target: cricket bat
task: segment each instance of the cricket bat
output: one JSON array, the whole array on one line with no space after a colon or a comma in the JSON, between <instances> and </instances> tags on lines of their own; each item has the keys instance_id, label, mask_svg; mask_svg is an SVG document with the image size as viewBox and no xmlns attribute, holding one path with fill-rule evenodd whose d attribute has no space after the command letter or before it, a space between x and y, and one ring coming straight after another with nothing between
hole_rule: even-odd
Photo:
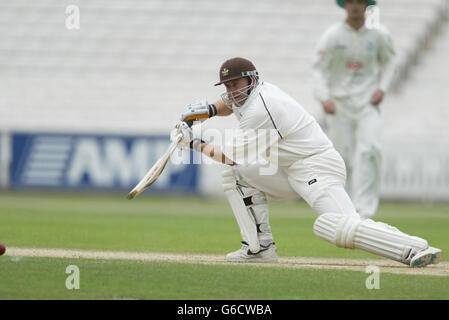
<instances>
[{"instance_id":1,"label":"cricket bat","mask_svg":"<svg viewBox=\"0 0 449 320\"><path fill-rule=\"evenodd\" d=\"M134 198L145 190L154 183L161 174L165 167L167 163L183 136L180 132L171 144L166 152L153 166L146 174L136 186L128 193L127 199L130 200Z\"/></svg>"}]
</instances>

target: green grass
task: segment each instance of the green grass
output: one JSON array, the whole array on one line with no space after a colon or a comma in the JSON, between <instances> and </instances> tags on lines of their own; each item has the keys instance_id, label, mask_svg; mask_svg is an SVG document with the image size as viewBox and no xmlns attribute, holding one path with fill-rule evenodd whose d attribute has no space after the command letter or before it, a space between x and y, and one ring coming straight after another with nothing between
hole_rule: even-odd
<instances>
[{"instance_id":1,"label":"green grass","mask_svg":"<svg viewBox=\"0 0 449 320\"><path fill-rule=\"evenodd\" d=\"M385 274L380 275L380 289L367 290L364 284L368 275L363 272L349 271L298 269L285 269L266 267L234 265L207 265L160 262L116 261L105 261L66 259L24 258L19 261L14 261L10 258L0 260L3 280L0 285L0 299L161 299L184 300L235 299L240 300L255 299L259 300L352 299L449 299L447 287L441 285L441 277L427 276L416 276ZM65 285L68 275L64 272L69 264L78 266L80 273L80 290L68 290Z\"/></svg>"},{"instance_id":2,"label":"green grass","mask_svg":"<svg viewBox=\"0 0 449 320\"><path fill-rule=\"evenodd\" d=\"M17 262L4 255L0 260L0 273L9 275L0 281L0 299L107 299L124 297L150 299L431 299L448 299L447 278L437 277L382 274L381 290L367 290L364 285L367 276L364 272L317 270L284 270L247 266L215 266L124 261L103 261L25 258ZM240 234L232 213L226 201L183 197L143 196L128 202L124 195L2 192L0 196L0 241L8 246L157 252L225 254L239 248ZM340 249L316 237L311 229L317 216L303 201L289 202L271 202L270 207L270 221L280 257L301 256L339 258L376 258L376 256L357 250ZM402 231L428 239L430 245L442 248L445 253L449 248L449 205L435 205L383 203L375 219L394 225ZM72 263L78 265L82 273L82 290L69 291L65 287L65 266Z\"/></svg>"},{"instance_id":3,"label":"green grass","mask_svg":"<svg viewBox=\"0 0 449 320\"><path fill-rule=\"evenodd\" d=\"M239 246L240 237L238 228L228 204L223 200L210 200L182 197L140 197L132 201L125 200L123 196L112 195L5 193L0 196L0 241L10 246L139 251L223 254ZM362 257L377 258L361 251L340 249L316 237L313 233L312 227L317 215L304 202L273 202L270 206L270 220L280 256L352 257L357 258ZM449 228L449 206L424 206L397 204L387 204L382 206L376 219L392 224L405 232L426 238L434 246L449 249L449 238L446 233Z\"/></svg>"}]
</instances>

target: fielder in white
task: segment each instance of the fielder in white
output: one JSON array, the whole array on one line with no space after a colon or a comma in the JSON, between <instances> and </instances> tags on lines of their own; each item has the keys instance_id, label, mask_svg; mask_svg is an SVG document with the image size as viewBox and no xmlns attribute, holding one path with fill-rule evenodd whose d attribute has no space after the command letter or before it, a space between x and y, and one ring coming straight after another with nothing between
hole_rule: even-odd
<instances>
[{"instance_id":1,"label":"fielder in white","mask_svg":"<svg viewBox=\"0 0 449 320\"><path fill-rule=\"evenodd\" d=\"M347 169L347 180L346 189L352 200L359 214L363 217L372 218L377 210L379 201L381 170L381 132L382 122L380 104L385 94L391 86L395 73L395 53L391 36L386 28L380 24L366 25L365 20L365 12L368 5L375 5L377 1L369 0L337 0L338 5L347 11L347 17L345 21L333 25L324 33L319 41L313 65L313 89L316 99L320 101L325 112L325 119L328 127L327 132L336 149L344 159Z\"/></svg>"},{"instance_id":2,"label":"fielder in white","mask_svg":"<svg viewBox=\"0 0 449 320\"><path fill-rule=\"evenodd\" d=\"M413 267L419 267L440 262L442 251L429 246L426 240L406 234L389 225L360 217L344 188L346 176L346 171L344 162L316 121L300 104L277 87L267 82L262 82L252 62L242 58L232 58L223 63L220 69L220 82L215 85L224 84L226 88L221 100L209 105L206 101L188 105L175 129L182 131L184 138L183 144L203 153L228 166L223 172L223 187L241 231L242 241L242 248L227 255L226 259L231 262L274 262L278 260L277 252L270 226L267 198L283 198L302 197L319 215L313 226L314 232L317 236L342 248L359 249L404 263ZM218 146L209 144L198 138L193 138L193 131L190 126L194 120L204 120L213 116L225 116L234 114L239 121L240 131L236 131L236 139L232 139L231 145ZM265 144L265 150L257 150L256 153L270 154L265 158L276 164L276 171L265 171L261 170L264 165L255 161L256 156L239 152L248 147L252 139L246 134L251 130L274 132L269 143Z\"/></svg>"}]
</instances>

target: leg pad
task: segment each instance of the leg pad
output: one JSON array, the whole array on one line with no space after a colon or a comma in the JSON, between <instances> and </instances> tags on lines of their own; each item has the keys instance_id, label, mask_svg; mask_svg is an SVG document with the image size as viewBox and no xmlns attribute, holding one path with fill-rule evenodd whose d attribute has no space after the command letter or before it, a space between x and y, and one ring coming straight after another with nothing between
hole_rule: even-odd
<instances>
[{"instance_id":1,"label":"leg pad","mask_svg":"<svg viewBox=\"0 0 449 320\"><path fill-rule=\"evenodd\" d=\"M370 219L362 219L358 216L332 213L326 213L319 216L314 224L314 232L317 236L342 248L359 249L404 263L409 264L411 257L415 253L425 249L428 247L427 241L418 237L408 235L389 225L381 222L376 222Z\"/></svg>"}]
</instances>

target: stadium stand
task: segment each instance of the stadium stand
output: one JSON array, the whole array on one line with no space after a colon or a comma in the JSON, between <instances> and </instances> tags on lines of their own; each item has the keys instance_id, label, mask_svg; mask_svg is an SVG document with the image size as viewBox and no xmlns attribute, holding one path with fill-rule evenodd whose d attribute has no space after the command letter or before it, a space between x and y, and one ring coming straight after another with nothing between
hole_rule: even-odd
<instances>
[{"instance_id":1,"label":"stadium stand","mask_svg":"<svg viewBox=\"0 0 449 320\"><path fill-rule=\"evenodd\" d=\"M389 136L394 137L406 137L410 140L432 140L436 137L444 139L449 146L449 130L447 125L443 119L449 119L449 112L447 106L449 95L446 88L449 81L449 74L445 69L446 60L449 53L449 30L447 23L441 27L436 36L423 50L421 59L414 65L412 70L399 91L389 96L383 107L385 115L385 121Z\"/></svg>"},{"instance_id":2,"label":"stadium stand","mask_svg":"<svg viewBox=\"0 0 449 320\"><path fill-rule=\"evenodd\" d=\"M444 66L449 52L449 31L447 19L447 11L442 11L442 24L432 26L432 32L427 38L422 40L419 54L415 53L418 57L411 55L411 60L416 62L406 70L407 78L398 80L398 84L403 81L398 91L393 93L388 96L382 107L384 115L384 168L382 192L384 198L432 201L440 200L447 201L449 192L449 172L447 164L449 163L449 129L446 122L449 117L448 107L449 95L447 88L449 81L449 74Z\"/></svg>"},{"instance_id":3,"label":"stadium stand","mask_svg":"<svg viewBox=\"0 0 449 320\"><path fill-rule=\"evenodd\" d=\"M344 17L344 11L337 7L333 0L304 1L292 0L247 0L243 8L239 0L218 1L214 0L153 0L149 1L129 0L36 0L0 1L0 86L2 93L0 100L0 126L7 129L58 130L115 132L166 133L177 119L185 104L201 98L215 99L224 89L211 87L218 76L217 69L227 57L244 56L252 59L266 80L277 84L301 102L320 120L321 109L311 95L309 83L310 65L316 43L320 35L328 26ZM412 62L423 39L427 38L433 22L437 19L444 0L416 1L395 0L391 1L379 1L381 20L390 30L394 37L402 70ZM77 5L80 10L80 30L68 30L65 25L67 5ZM233 118L220 123L222 127L232 124Z\"/></svg>"},{"instance_id":4,"label":"stadium stand","mask_svg":"<svg viewBox=\"0 0 449 320\"><path fill-rule=\"evenodd\" d=\"M226 58L237 56L247 57L253 61L265 80L277 84L299 101L323 124L323 111L312 95L310 85L310 70L316 44L322 32L332 24L344 18L344 11L337 7L334 0L245 0L243 6L240 0L38 0L0 1L0 134L10 131L115 133L126 134L168 134L186 104L202 98L215 100L225 89L213 86L218 77L218 68ZM382 190L384 198L448 200L449 188L448 152L449 134L447 105L449 76L444 66L449 55L449 31L447 19L448 0L379 0L380 20L392 33L397 51L399 70L395 86L382 105L384 115L385 165ZM80 29L68 29L65 22L74 13L67 8L75 4L80 10ZM207 120L206 127L226 128L237 124L233 117ZM8 170L7 152L8 137L3 134L0 141L2 173ZM214 168L205 166L209 178L217 172ZM4 174L0 179L2 187L8 184ZM215 182L208 190L214 192Z\"/></svg>"}]
</instances>

